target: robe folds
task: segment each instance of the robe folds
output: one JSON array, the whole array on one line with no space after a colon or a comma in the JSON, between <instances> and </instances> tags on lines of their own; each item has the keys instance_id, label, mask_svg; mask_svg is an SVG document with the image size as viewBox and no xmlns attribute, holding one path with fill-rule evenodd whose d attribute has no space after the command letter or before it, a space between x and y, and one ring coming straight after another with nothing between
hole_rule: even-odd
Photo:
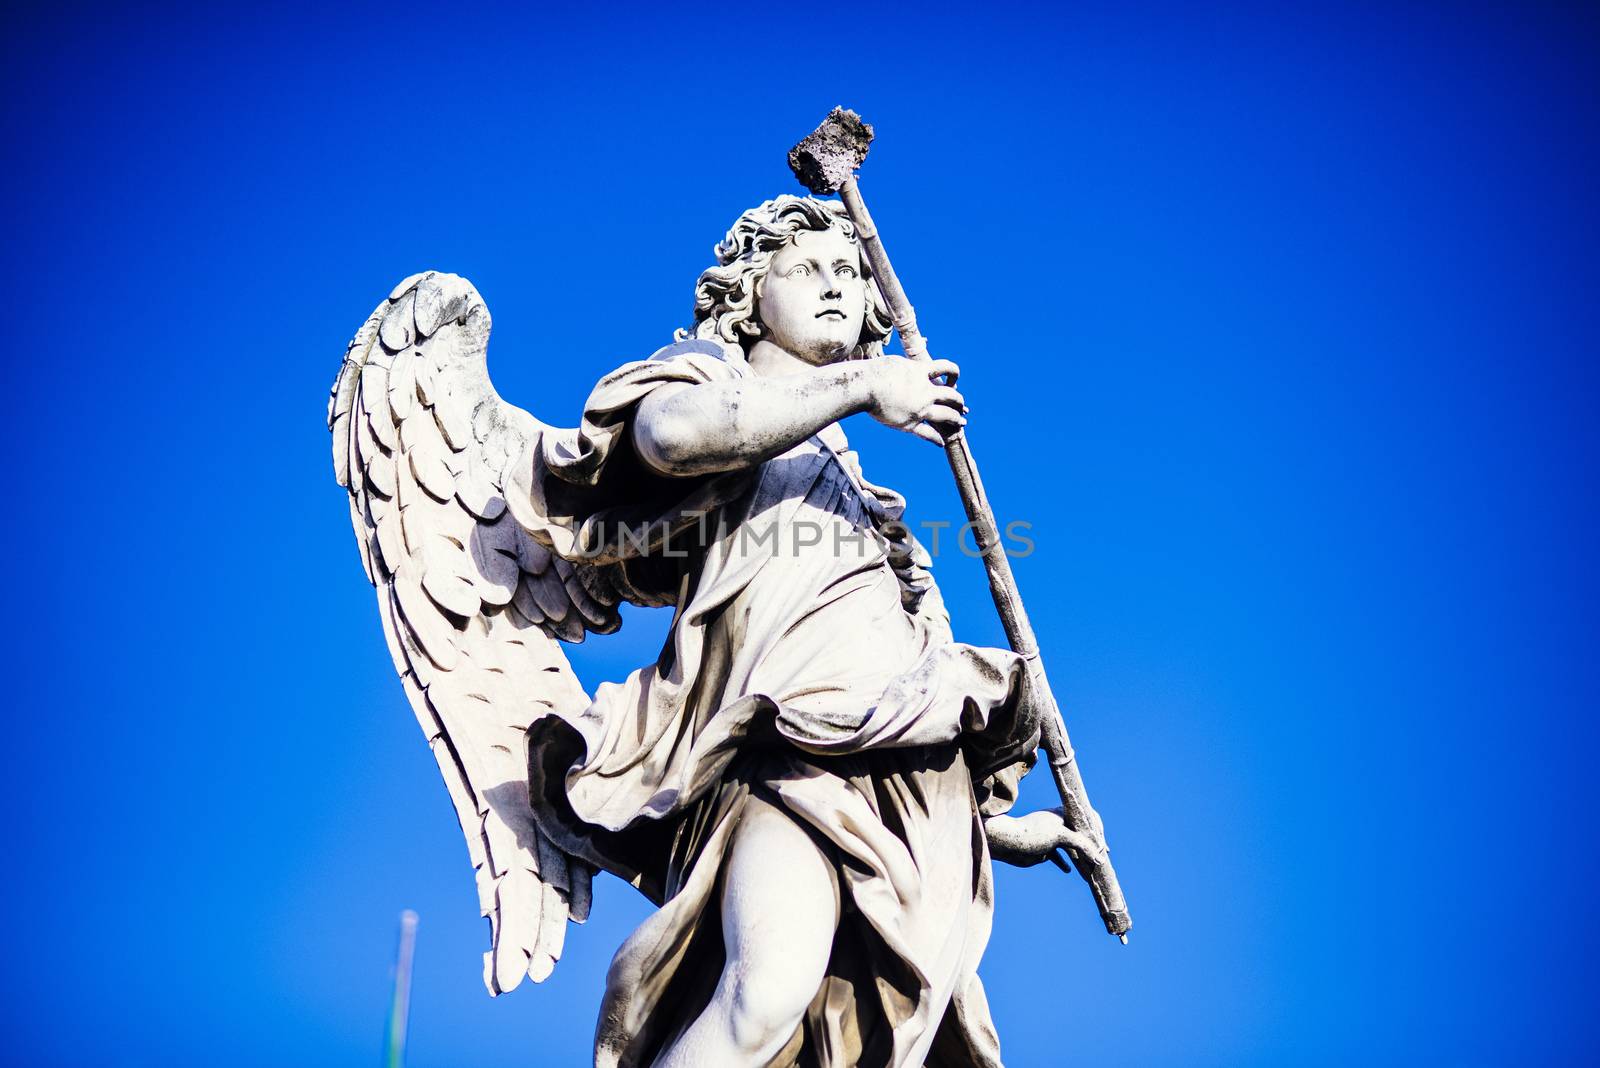
<instances>
[{"instance_id":1,"label":"robe folds","mask_svg":"<svg viewBox=\"0 0 1600 1068\"><path fill-rule=\"evenodd\" d=\"M645 1068L709 1002L724 961L719 912L720 876L744 806L758 796L797 822L836 873L843 910L826 978L777 1064L824 1067L999 1066L998 1044L976 970L992 918L992 878L981 818L1008 809L1037 744L1039 725L1016 654L953 642L926 553L900 524L904 499L867 481L837 425L750 470L692 479L667 479L648 470L631 449L631 417L642 398L666 383L728 382L752 374L737 347L690 340L618 369L597 383L577 431L548 433L527 465L533 511L552 518L545 534L564 557L585 560L626 600L674 608L671 631L658 660L617 683L602 684L581 716L544 715L528 729L532 802L542 829L564 849L632 883L661 907L624 942L611 967L596 1036L596 1065Z\"/></svg>"}]
</instances>

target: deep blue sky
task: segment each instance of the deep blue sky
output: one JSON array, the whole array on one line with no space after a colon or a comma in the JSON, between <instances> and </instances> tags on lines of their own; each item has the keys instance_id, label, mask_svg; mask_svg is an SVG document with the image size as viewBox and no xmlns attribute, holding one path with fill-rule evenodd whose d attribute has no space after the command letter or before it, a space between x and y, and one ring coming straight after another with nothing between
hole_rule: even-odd
<instances>
[{"instance_id":1,"label":"deep blue sky","mask_svg":"<svg viewBox=\"0 0 1600 1068\"><path fill-rule=\"evenodd\" d=\"M856 107L879 127L863 185L936 350L964 362L973 443L1001 517L1032 521L1038 550L1017 569L1137 920L1129 949L1104 936L1083 886L1048 869L999 871L997 925L983 971L1012 1065L1080 1064L1491 1063L1594 1061L1596 662L1597 20L1592 6L1244 8L727 8L696 15L610 6L582 16L321 4L261 12L12 8L0 50L9 272L10 611L0 1058L26 1064L374 1064L399 910L419 911L413 1066L582 1064L609 955L647 907L628 887L608 881L551 982L491 1002L479 984L485 933L455 818L389 665L328 459L322 405L347 338L397 279L429 267L469 276L494 310L491 371L505 395L551 422L571 422L596 375L655 349L688 317L693 280L738 211L793 186L783 153L836 102ZM851 423L870 475L906 490L920 519L959 516L942 460L910 437ZM635 612L621 634L573 653L590 687L652 657L666 621ZM1002 641L977 563L947 554L938 567L961 639Z\"/></svg>"}]
</instances>

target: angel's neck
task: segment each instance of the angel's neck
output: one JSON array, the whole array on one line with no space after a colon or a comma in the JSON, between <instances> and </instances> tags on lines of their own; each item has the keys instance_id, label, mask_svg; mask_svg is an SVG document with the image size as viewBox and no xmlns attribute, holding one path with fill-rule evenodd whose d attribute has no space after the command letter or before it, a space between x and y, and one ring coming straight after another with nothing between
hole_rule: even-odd
<instances>
[{"instance_id":1,"label":"angel's neck","mask_svg":"<svg viewBox=\"0 0 1600 1068\"><path fill-rule=\"evenodd\" d=\"M752 345L747 354L747 361L752 371L758 376L770 377L794 374L813 369L816 365L786 350L770 340L760 339Z\"/></svg>"}]
</instances>

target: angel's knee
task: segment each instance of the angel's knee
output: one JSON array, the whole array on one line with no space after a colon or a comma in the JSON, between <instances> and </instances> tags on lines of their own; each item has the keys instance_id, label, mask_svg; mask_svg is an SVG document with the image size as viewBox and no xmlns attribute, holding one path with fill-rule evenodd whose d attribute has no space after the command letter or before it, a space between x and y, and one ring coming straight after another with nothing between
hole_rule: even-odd
<instances>
[{"instance_id":1,"label":"angel's knee","mask_svg":"<svg viewBox=\"0 0 1600 1068\"><path fill-rule=\"evenodd\" d=\"M821 984L823 974L773 967L751 969L732 965L724 975L720 995L723 1002L731 1040L741 1053L756 1063L763 1063L777 1055L795 1032Z\"/></svg>"}]
</instances>

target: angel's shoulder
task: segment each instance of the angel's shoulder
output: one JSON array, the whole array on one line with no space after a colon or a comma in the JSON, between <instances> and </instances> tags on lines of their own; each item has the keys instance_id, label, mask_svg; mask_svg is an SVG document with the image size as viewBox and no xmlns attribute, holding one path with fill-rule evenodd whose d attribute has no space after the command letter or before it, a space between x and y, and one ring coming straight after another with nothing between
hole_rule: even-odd
<instances>
[{"instance_id":1,"label":"angel's shoulder","mask_svg":"<svg viewBox=\"0 0 1600 1068\"><path fill-rule=\"evenodd\" d=\"M725 373L743 374L747 367L743 351L738 345L714 339L698 338L685 338L661 347L646 359L650 362L681 360L697 364L709 362L716 364Z\"/></svg>"},{"instance_id":2,"label":"angel's shoulder","mask_svg":"<svg viewBox=\"0 0 1600 1068\"><path fill-rule=\"evenodd\" d=\"M749 371L738 346L705 339L684 339L662 347L647 357L626 362L605 373L598 381L586 404L585 418L606 421L605 413L614 413L633 406L654 390L663 387L730 381L744 376Z\"/></svg>"}]
</instances>

